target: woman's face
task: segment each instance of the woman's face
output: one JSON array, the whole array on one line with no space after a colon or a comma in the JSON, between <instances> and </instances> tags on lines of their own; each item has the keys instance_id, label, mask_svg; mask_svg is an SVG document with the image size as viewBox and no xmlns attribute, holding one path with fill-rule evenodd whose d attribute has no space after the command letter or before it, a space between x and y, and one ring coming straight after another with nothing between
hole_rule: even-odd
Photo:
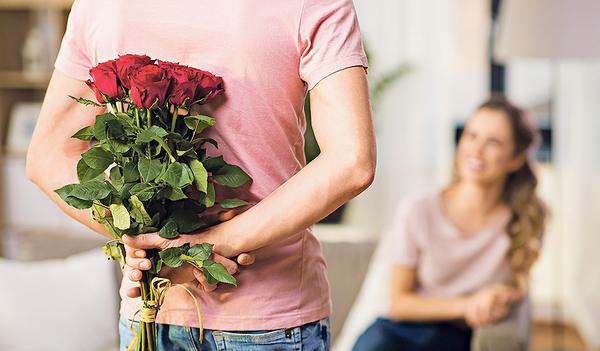
<instances>
[{"instance_id":1,"label":"woman's face","mask_svg":"<svg viewBox=\"0 0 600 351\"><path fill-rule=\"evenodd\" d=\"M506 175L519 168L523 161L523 156L513 157L514 147L511 127L507 116L501 111L484 108L477 111L469 120L459 142L456 156L458 176L461 181L468 180L484 184L493 184L502 183Z\"/></svg>"}]
</instances>

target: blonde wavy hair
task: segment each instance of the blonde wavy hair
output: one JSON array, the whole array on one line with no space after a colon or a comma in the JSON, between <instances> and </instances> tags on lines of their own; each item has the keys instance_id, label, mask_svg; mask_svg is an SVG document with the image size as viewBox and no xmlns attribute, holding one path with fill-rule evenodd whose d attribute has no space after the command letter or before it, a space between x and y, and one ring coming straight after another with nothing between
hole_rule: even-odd
<instances>
[{"instance_id":1,"label":"blonde wavy hair","mask_svg":"<svg viewBox=\"0 0 600 351\"><path fill-rule=\"evenodd\" d=\"M528 119L524 111L512 104L504 96L492 96L489 100L480 105L478 110L485 108L503 112L508 119L512 130L515 157L525 154L525 160L522 166L514 172L509 173L506 177L501 197L501 201L509 206L512 215L507 225L506 230L511 240L511 245L508 251L507 255L512 271L508 284L524 290L528 289L528 279L530 269L539 256L547 212L546 206L536 195L538 180L533 168L536 145L540 139L537 129Z\"/></svg>"}]
</instances>

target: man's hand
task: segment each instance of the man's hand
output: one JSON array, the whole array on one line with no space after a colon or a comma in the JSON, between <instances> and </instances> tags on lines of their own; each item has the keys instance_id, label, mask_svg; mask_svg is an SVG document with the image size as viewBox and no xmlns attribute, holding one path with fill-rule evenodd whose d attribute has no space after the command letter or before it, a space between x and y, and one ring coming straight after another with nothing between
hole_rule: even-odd
<instances>
[{"instance_id":1,"label":"man's hand","mask_svg":"<svg viewBox=\"0 0 600 351\"><path fill-rule=\"evenodd\" d=\"M129 275L129 279L133 281L138 281L142 279L142 270L148 270L151 264L149 260L145 258L146 254L145 249L151 249L156 248L163 250L169 247L177 247L189 242L192 245L200 243L201 235L188 235L180 236L175 239L165 239L154 233L151 234L146 234L135 237L125 236L122 239L127 249L126 263L132 269ZM206 291L212 291L216 288L216 284L209 284L201 269L196 268L187 263L178 268L164 267L161 269L160 276L168 279L177 284L186 283L190 284L198 289ZM233 275L238 271L238 265L249 265L253 263L255 258L253 253L244 253L239 255L235 262L214 252L210 259L224 265L228 272ZM226 211L215 215L202 217L204 221L212 225L229 220L237 215L236 210ZM133 298L140 296L140 291L138 287L127 290L126 295Z\"/></svg>"}]
</instances>

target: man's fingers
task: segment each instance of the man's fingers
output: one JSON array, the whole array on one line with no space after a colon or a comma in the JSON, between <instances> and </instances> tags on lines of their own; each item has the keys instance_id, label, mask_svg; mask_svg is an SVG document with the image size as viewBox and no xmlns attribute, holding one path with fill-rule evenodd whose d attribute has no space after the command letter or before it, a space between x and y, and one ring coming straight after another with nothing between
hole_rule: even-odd
<instances>
[{"instance_id":1,"label":"man's fingers","mask_svg":"<svg viewBox=\"0 0 600 351\"><path fill-rule=\"evenodd\" d=\"M213 226L218 224L229 220L233 218L237 215L237 211L235 210L230 210L226 211L221 211L218 213L202 216L202 220L205 222L208 227Z\"/></svg>"},{"instance_id":2,"label":"man's fingers","mask_svg":"<svg viewBox=\"0 0 600 351\"><path fill-rule=\"evenodd\" d=\"M143 275L142 271L135 269L134 269L130 271L129 275L129 279L132 281L137 282L141 280Z\"/></svg>"},{"instance_id":3,"label":"man's fingers","mask_svg":"<svg viewBox=\"0 0 600 351\"><path fill-rule=\"evenodd\" d=\"M213 254L212 259L215 262L223 264L229 273L229 274L233 275L237 272L238 268L237 263L232 260L226 258L222 256L217 254Z\"/></svg>"},{"instance_id":4,"label":"man's fingers","mask_svg":"<svg viewBox=\"0 0 600 351\"><path fill-rule=\"evenodd\" d=\"M248 252L250 253L243 253L237 256L237 263L240 265L250 265L254 263L255 261L255 254L252 252Z\"/></svg>"},{"instance_id":5,"label":"man's fingers","mask_svg":"<svg viewBox=\"0 0 600 351\"><path fill-rule=\"evenodd\" d=\"M178 243L175 238L171 240L162 238L158 234L154 233L149 233L142 235L138 235L134 237L127 235L123 235L122 240L124 244L131 247L135 249L150 249L157 248L163 250L171 246L178 246L183 243Z\"/></svg>"},{"instance_id":6,"label":"man's fingers","mask_svg":"<svg viewBox=\"0 0 600 351\"><path fill-rule=\"evenodd\" d=\"M140 287L135 287L128 289L126 292L126 296L130 297L131 298L136 298L141 296L141 291Z\"/></svg>"},{"instance_id":7,"label":"man's fingers","mask_svg":"<svg viewBox=\"0 0 600 351\"><path fill-rule=\"evenodd\" d=\"M209 292L215 290L217 286L216 284L209 284L206 277L204 275L202 271L198 269L194 269L193 273L197 281L196 287L205 291Z\"/></svg>"},{"instance_id":8,"label":"man's fingers","mask_svg":"<svg viewBox=\"0 0 600 351\"><path fill-rule=\"evenodd\" d=\"M127 265L134 269L139 269L146 270L151 267L151 262L145 258L146 254L145 250L138 249L131 247L127 245L126 248L126 261ZM137 282L137 280L131 279Z\"/></svg>"},{"instance_id":9,"label":"man's fingers","mask_svg":"<svg viewBox=\"0 0 600 351\"><path fill-rule=\"evenodd\" d=\"M232 209L232 210L220 212L218 215L218 218L220 222L224 222L229 220L233 218L238 214L237 211Z\"/></svg>"}]
</instances>

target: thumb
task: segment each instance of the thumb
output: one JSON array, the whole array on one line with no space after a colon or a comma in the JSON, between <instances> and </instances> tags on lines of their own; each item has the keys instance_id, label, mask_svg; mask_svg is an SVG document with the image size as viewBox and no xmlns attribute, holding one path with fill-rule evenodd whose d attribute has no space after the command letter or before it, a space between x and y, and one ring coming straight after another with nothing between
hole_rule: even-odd
<instances>
[{"instance_id":1,"label":"thumb","mask_svg":"<svg viewBox=\"0 0 600 351\"><path fill-rule=\"evenodd\" d=\"M123 235L122 238L123 243L128 246L139 249L150 249L157 248L162 250L170 246L167 241L167 239L161 238L158 234L154 233L150 233L148 234L139 235L135 236Z\"/></svg>"}]
</instances>

